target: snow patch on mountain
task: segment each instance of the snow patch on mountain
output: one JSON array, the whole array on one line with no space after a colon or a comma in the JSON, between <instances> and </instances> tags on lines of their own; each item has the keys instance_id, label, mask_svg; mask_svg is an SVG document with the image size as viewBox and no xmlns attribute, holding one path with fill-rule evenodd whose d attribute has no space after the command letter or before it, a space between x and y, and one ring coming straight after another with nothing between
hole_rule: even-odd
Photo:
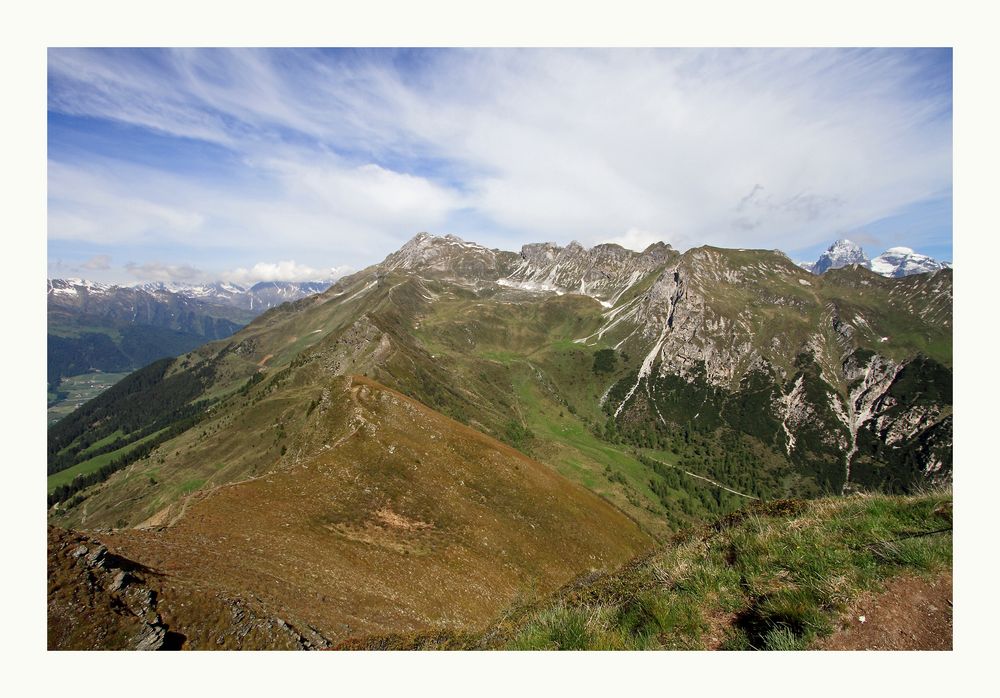
<instances>
[{"instance_id":1,"label":"snow patch on mountain","mask_svg":"<svg viewBox=\"0 0 1000 698\"><path fill-rule=\"evenodd\" d=\"M915 274L931 272L946 268L951 268L951 264L938 262L929 256L918 253L907 247L893 247L871 260L870 267L873 271L888 277L899 278Z\"/></svg>"}]
</instances>

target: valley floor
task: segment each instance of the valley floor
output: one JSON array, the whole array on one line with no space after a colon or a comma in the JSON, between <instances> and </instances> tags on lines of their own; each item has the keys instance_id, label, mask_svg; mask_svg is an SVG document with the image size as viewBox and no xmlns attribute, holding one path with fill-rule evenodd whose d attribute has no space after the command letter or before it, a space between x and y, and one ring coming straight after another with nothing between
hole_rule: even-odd
<instances>
[{"instance_id":1,"label":"valley floor","mask_svg":"<svg viewBox=\"0 0 1000 698\"><path fill-rule=\"evenodd\" d=\"M86 374L64 378L60 383L58 396L50 393L47 410L47 424L50 426L75 410L81 405L96 397L126 376L129 372L115 373L94 372Z\"/></svg>"}]
</instances>

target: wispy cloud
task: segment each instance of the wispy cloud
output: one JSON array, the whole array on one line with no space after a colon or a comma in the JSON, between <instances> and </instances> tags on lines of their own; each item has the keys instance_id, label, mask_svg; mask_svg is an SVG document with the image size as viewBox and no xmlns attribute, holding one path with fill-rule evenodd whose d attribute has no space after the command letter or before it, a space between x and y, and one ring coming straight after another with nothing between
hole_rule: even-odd
<instances>
[{"instance_id":1,"label":"wispy cloud","mask_svg":"<svg viewBox=\"0 0 1000 698\"><path fill-rule=\"evenodd\" d=\"M159 262L153 262L141 263L129 262L124 265L125 270L137 280L184 283L198 283L208 280L204 271L193 266L164 264Z\"/></svg>"},{"instance_id":2,"label":"wispy cloud","mask_svg":"<svg viewBox=\"0 0 1000 698\"><path fill-rule=\"evenodd\" d=\"M103 271L107 270L111 268L111 255L101 254L92 257L83 263L81 267L86 270Z\"/></svg>"},{"instance_id":3,"label":"wispy cloud","mask_svg":"<svg viewBox=\"0 0 1000 698\"><path fill-rule=\"evenodd\" d=\"M703 244L800 249L897 214L923 200L951 195L951 66L949 51L863 50L534 50L394 52L390 51L49 51L49 110L84 125L50 151L50 238L109 245L146 239L197 247L237 247L263 258L309 258L317 267L374 262L418 230L447 231L509 247L535 240L621 241L638 246L659 238L680 247ZM88 123L115 124L114 150L88 137ZM137 140L144 132L168 142L159 161ZM227 156L206 155L199 142L221 150Z\"/></svg>"}]
</instances>

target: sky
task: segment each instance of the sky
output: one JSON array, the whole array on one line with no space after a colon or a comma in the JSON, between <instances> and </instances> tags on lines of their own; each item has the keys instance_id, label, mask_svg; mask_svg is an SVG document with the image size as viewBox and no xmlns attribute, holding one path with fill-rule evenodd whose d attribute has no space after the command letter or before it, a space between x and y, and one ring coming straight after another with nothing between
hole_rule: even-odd
<instances>
[{"instance_id":1,"label":"sky","mask_svg":"<svg viewBox=\"0 0 1000 698\"><path fill-rule=\"evenodd\" d=\"M244 50L48 49L48 275L121 283L329 279L379 261L418 232L449 233L492 247L515 250L527 242L614 242L639 250L659 239L681 250L705 244L782 250L796 260L814 260L835 238L850 238L872 255L901 244L941 260L952 260L952 53L950 49L752 49Z\"/></svg>"}]
</instances>

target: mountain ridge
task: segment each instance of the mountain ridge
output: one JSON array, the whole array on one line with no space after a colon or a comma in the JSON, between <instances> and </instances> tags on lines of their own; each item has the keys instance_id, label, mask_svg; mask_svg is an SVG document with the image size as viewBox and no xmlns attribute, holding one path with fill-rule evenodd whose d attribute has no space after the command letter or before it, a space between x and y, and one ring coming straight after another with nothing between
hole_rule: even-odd
<instances>
[{"instance_id":1,"label":"mountain ridge","mask_svg":"<svg viewBox=\"0 0 1000 698\"><path fill-rule=\"evenodd\" d=\"M681 254L665 248L651 250L652 270L636 282L632 265L643 253L623 253L620 273L598 293L616 301L610 309L598 294L580 294L576 284L594 269L592 256L580 246L549 246L521 255L493 252L472 243L422 234L378 264L340 280L324 293L267 311L225 345L208 345L176 365L172 372L218 360L233 386L260 373L312 362L334 374L367 372L382 382L487 433L529 445L540 441L517 436L528 422L511 425L510 409L528 398L571 410L601 440L677 448L678 429L689 422L697 434L721 428L752 439L748 453L766 449L775 470L799 473L794 477L817 481L818 491L838 491L849 484L853 461L877 458L887 440L904 445L889 481L906 488L924 476L949 477L950 382L931 409L903 406L889 393L898 377L950 375L951 271L889 280L866 270L839 269L814 277L777 252L700 247ZM516 269L531 265L557 282L550 291L524 289L500 283ZM616 367L605 383L587 364L598 351L610 352ZM862 464L852 472L865 478L852 486L870 486L879 475ZM616 500L641 520L650 513ZM761 415L760 424L744 423L747 412ZM538 322L527 325L517 317L537 314ZM930 363L912 364L921 353L931 356ZM752 396L760 404L736 408ZM454 386L453 375L473 378ZM690 403L705 407L687 411L679 406ZM931 440L941 448L921 441L932 430ZM922 466L904 465L915 457Z\"/></svg>"}]
</instances>

